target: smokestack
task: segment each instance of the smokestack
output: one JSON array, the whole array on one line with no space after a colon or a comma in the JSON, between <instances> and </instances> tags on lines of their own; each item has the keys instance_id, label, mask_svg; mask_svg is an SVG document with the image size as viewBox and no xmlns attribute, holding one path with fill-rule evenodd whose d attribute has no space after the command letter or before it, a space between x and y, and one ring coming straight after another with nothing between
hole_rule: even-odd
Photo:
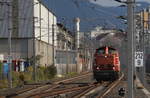
<instances>
[{"instance_id":1,"label":"smokestack","mask_svg":"<svg viewBox=\"0 0 150 98\"><path fill-rule=\"evenodd\" d=\"M80 19L79 18L75 18L75 28L76 32L75 30L76 34L76 48L78 49L80 46L80 33L79 35L80 29Z\"/></svg>"}]
</instances>

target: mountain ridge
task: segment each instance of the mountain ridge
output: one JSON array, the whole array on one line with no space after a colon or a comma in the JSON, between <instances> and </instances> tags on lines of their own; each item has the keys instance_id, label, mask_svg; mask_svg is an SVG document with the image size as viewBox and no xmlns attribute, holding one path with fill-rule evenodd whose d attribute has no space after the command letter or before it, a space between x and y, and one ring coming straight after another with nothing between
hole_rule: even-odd
<instances>
[{"instance_id":1,"label":"mountain ridge","mask_svg":"<svg viewBox=\"0 0 150 98\"><path fill-rule=\"evenodd\" d=\"M58 22L62 23L68 28L73 31L74 27L74 23L73 22L74 18L78 17L81 19L80 26L82 32L86 32L91 30L97 26L102 26L106 28L114 28L125 29L126 27L123 20L117 19L117 16L124 15L126 15L126 8L116 7L106 7L95 4L90 2L91 1L85 1L85 0L78 2L80 1L74 0L47 0L49 1L44 0L44 4L48 6L48 7L52 12L56 14L58 21ZM149 6L149 3L143 2L136 2L139 4L143 5L136 9L139 10L140 10L144 8Z\"/></svg>"}]
</instances>

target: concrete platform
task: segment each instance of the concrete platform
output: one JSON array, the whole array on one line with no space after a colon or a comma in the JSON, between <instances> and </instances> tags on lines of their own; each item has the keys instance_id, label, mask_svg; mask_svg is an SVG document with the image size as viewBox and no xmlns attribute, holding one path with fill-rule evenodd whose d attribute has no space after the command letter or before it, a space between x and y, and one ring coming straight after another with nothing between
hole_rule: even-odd
<instances>
[{"instance_id":1,"label":"concrete platform","mask_svg":"<svg viewBox=\"0 0 150 98\"><path fill-rule=\"evenodd\" d=\"M150 98L150 93L143 85L139 79L140 78L136 78L136 85L137 89L141 89L143 92L147 97L148 98Z\"/></svg>"}]
</instances>

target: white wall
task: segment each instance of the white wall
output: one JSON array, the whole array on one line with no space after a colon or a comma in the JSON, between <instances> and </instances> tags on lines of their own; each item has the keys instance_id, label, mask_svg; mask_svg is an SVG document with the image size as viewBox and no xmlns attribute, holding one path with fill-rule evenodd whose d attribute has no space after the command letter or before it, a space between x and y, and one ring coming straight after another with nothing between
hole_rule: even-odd
<instances>
[{"instance_id":1,"label":"white wall","mask_svg":"<svg viewBox=\"0 0 150 98\"><path fill-rule=\"evenodd\" d=\"M36 40L35 42L36 52L37 50L36 55L40 55L41 57L40 62L39 60L39 65L42 66L47 66L52 65L53 61L52 56L53 58L52 53L53 51L52 48L53 50L52 46L42 41ZM39 43L41 46L42 47L39 47ZM40 54L39 52L40 49Z\"/></svg>"},{"instance_id":2,"label":"white wall","mask_svg":"<svg viewBox=\"0 0 150 98\"><path fill-rule=\"evenodd\" d=\"M41 7L41 34L42 32L41 36L41 40L47 42L48 42L48 32L49 34L48 29L49 29L48 26L48 21L49 23L48 18L48 11L42 4ZM35 8L35 10L36 10L36 9Z\"/></svg>"},{"instance_id":3,"label":"white wall","mask_svg":"<svg viewBox=\"0 0 150 98\"><path fill-rule=\"evenodd\" d=\"M45 42L52 44L52 25L54 22L54 33L55 39L54 37L55 41L54 39L55 43L55 47L57 42L56 34L58 30L55 29L57 29L56 25L57 21L56 16L51 12L42 4L37 0L34 0L34 5L35 3L34 8L34 12L35 22L34 20L35 24L35 36L39 39L40 39Z\"/></svg>"}]
</instances>

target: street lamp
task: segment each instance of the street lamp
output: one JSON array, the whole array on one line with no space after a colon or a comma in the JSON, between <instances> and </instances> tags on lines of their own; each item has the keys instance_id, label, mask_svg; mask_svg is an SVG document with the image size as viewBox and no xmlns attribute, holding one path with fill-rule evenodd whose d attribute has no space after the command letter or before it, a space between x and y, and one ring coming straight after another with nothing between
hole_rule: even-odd
<instances>
[{"instance_id":1,"label":"street lamp","mask_svg":"<svg viewBox=\"0 0 150 98\"><path fill-rule=\"evenodd\" d=\"M127 17L123 16L117 16L118 20L119 19L127 20Z\"/></svg>"},{"instance_id":2,"label":"street lamp","mask_svg":"<svg viewBox=\"0 0 150 98\"><path fill-rule=\"evenodd\" d=\"M135 3L135 0L129 0L125 1L119 0L113 0L120 3L130 4Z\"/></svg>"},{"instance_id":3,"label":"street lamp","mask_svg":"<svg viewBox=\"0 0 150 98\"><path fill-rule=\"evenodd\" d=\"M118 7L127 7L127 5L123 4Z\"/></svg>"},{"instance_id":4,"label":"street lamp","mask_svg":"<svg viewBox=\"0 0 150 98\"><path fill-rule=\"evenodd\" d=\"M123 1L119 0L113 0L118 2L120 3L123 3Z\"/></svg>"}]
</instances>

